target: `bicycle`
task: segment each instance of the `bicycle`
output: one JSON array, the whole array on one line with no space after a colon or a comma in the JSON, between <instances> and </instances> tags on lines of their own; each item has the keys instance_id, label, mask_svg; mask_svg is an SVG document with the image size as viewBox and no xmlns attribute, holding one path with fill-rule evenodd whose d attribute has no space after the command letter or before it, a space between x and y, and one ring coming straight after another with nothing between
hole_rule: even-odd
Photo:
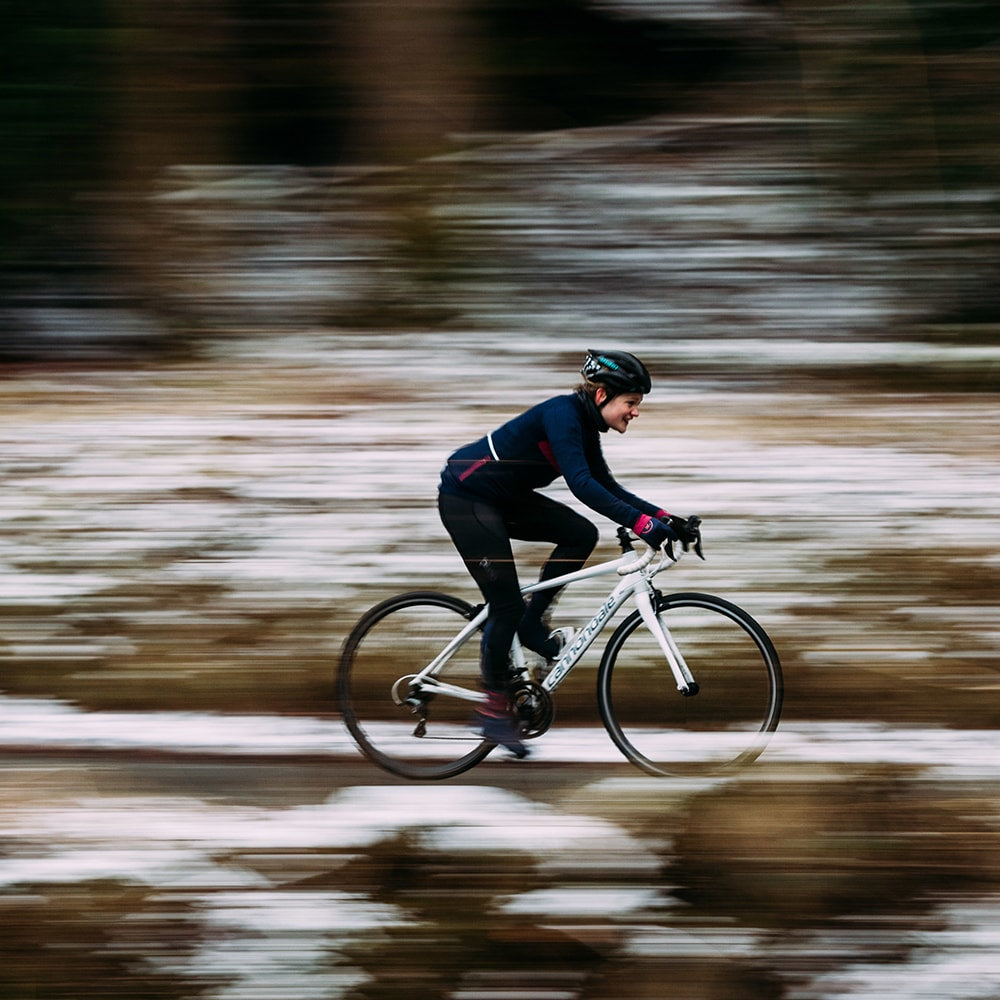
<instances>
[{"instance_id":1,"label":"bicycle","mask_svg":"<svg viewBox=\"0 0 1000 1000\"><path fill-rule=\"evenodd\" d=\"M522 740L544 735L554 719L553 694L624 604L631 599L636 606L618 625L604 649L597 675L597 702L603 726L624 757L648 773L661 776L719 772L756 760L778 724L784 692L779 656L763 628L741 608L723 598L691 591L664 595L651 582L657 573L676 564L689 546L635 553L632 536L623 528L618 530L621 557L521 589L526 594L616 573L621 579L547 672L529 662L516 636L511 650L512 682L510 693ZM456 776L483 761L496 746L474 731L473 710L485 697L480 689L479 646L489 608L437 591L417 591L390 597L364 614L345 641L338 670L337 687L343 721L363 754L387 771L411 779L442 779ZM695 550L701 557L700 518L688 519Z\"/></svg>"}]
</instances>

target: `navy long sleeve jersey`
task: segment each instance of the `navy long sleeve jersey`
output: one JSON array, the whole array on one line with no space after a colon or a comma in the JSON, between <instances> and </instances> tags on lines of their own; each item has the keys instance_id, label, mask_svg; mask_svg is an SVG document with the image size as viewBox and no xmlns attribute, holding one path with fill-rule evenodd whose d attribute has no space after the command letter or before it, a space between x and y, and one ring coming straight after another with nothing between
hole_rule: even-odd
<instances>
[{"instance_id":1,"label":"navy long sleeve jersey","mask_svg":"<svg viewBox=\"0 0 1000 1000\"><path fill-rule=\"evenodd\" d=\"M490 434L455 451L448 459L441 477L440 490L445 493L478 498L501 507L517 504L518 497L550 484L559 476L563 477L572 492L583 504L617 524L632 527L642 514L656 516L661 508L628 492L615 481L603 457L599 435L607 429L593 401L580 391L571 394L554 397L540 403L504 424Z\"/></svg>"}]
</instances>

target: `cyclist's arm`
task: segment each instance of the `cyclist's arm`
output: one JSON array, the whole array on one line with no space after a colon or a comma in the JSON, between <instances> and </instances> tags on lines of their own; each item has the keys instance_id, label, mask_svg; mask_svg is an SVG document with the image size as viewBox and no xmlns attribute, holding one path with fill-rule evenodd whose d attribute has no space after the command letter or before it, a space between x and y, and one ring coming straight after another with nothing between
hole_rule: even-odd
<instances>
[{"instance_id":1,"label":"cyclist's arm","mask_svg":"<svg viewBox=\"0 0 1000 1000\"><path fill-rule=\"evenodd\" d=\"M625 491L613 478L597 448L598 458L593 469L584 444L586 432L578 409L567 398L567 405L545 415L546 431L558 468L574 496L591 509L620 525L632 527L643 514L655 517L661 508Z\"/></svg>"},{"instance_id":2,"label":"cyclist's arm","mask_svg":"<svg viewBox=\"0 0 1000 1000\"><path fill-rule=\"evenodd\" d=\"M598 449L596 455L592 455L589 464L594 478L612 494L620 500L630 505L642 513L652 517L668 517L669 513L659 506L632 493L618 483L607 465L602 452Z\"/></svg>"}]
</instances>

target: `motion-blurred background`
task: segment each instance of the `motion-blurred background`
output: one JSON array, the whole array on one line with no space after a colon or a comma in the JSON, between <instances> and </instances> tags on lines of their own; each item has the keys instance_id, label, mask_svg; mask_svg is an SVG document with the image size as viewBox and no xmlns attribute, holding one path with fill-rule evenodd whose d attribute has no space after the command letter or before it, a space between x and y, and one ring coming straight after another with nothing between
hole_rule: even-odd
<instances>
[{"instance_id":1,"label":"motion-blurred background","mask_svg":"<svg viewBox=\"0 0 1000 1000\"><path fill-rule=\"evenodd\" d=\"M808 333L828 339L858 330L927 339L927 326L968 346L996 315L997 51L1000 13L983 0L891 0L858 4L727 0L392 0L231 0L198 4L42 2L4 5L2 45L2 356L7 361L102 355L123 358L203 347L224 332L299 333L304 326L491 330L502 313L536 328L552 317L598 320L611 338Z\"/></svg>"},{"instance_id":2,"label":"motion-blurred background","mask_svg":"<svg viewBox=\"0 0 1000 1000\"><path fill-rule=\"evenodd\" d=\"M0 2L0 510L0 908L0 996L394 997L522 997L770 997L995 997L997 666L997 391L1000 384L1000 7L982 0L511 0L175 0ZM586 347L629 348L650 364L655 388L627 437L605 443L610 465L634 491L705 519L707 563L684 562L663 586L718 592L747 607L773 635L787 674L786 740L744 777L709 786L656 784L614 764L516 770L488 762L465 786L369 789L384 779L354 758L279 766L261 746L254 768L157 743L153 757L133 757L152 709L203 733L225 732L218 713L249 715L241 755L273 720L337 730L331 680L342 639L363 609L395 590L434 586L474 596L433 510L437 471L449 450L546 395L572 388ZM592 671L582 667L559 694L557 724L596 726ZM598 584L559 605L569 619L600 596Z\"/></svg>"}]
</instances>

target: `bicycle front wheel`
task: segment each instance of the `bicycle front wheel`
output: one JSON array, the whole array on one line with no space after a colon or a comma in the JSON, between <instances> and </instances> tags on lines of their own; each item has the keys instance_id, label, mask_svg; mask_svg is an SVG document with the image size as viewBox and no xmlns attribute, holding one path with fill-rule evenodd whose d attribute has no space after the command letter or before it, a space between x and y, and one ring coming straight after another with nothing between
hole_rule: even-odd
<instances>
[{"instance_id":1,"label":"bicycle front wheel","mask_svg":"<svg viewBox=\"0 0 1000 1000\"><path fill-rule=\"evenodd\" d=\"M339 666L337 686L343 721L365 756L392 773L411 779L442 779L457 775L483 760L494 747L476 732L472 721L476 703L466 696L475 696L480 688L479 647L480 631L476 629L437 672L438 680L450 686L455 693L412 690L410 679L435 659L475 615L475 609L462 599L435 592L416 592L389 598L364 615L346 640Z\"/></svg>"},{"instance_id":2,"label":"bicycle front wheel","mask_svg":"<svg viewBox=\"0 0 1000 1000\"><path fill-rule=\"evenodd\" d=\"M598 673L598 701L602 719L613 741L630 761L654 775L710 774L752 762L759 756L779 722L783 693L783 682L777 651L760 625L747 612L720 598L695 592L657 596L656 612L694 677L698 693L688 696L681 695L660 644L644 624L638 610L624 619L608 643Z\"/></svg>"}]
</instances>

